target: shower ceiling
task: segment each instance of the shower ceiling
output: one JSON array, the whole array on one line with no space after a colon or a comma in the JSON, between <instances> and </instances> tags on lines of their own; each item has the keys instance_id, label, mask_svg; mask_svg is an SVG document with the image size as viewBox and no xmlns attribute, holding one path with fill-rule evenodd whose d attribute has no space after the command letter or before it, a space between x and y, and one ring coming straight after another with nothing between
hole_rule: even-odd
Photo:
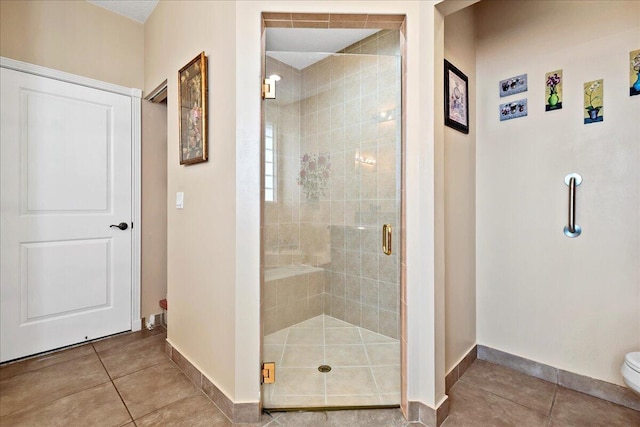
<instances>
[{"instance_id":1,"label":"shower ceiling","mask_svg":"<svg viewBox=\"0 0 640 427\"><path fill-rule=\"evenodd\" d=\"M271 57L294 67L300 70L342 49L381 30L378 29L326 29L304 28L267 28L266 49ZM315 53L311 55L288 55L287 52L320 52L326 54L322 55Z\"/></svg>"}]
</instances>

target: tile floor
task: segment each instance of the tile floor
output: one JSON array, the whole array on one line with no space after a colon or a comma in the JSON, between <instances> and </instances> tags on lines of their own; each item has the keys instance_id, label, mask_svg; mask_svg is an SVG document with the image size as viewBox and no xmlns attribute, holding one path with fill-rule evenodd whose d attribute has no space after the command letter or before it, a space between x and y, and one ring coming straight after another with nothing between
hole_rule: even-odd
<instances>
[{"instance_id":1,"label":"tile floor","mask_svg":"<svg viewBox=\"0 0 640 427\"><path fill-rule=\"evenodd\" d=\"M211 401L190 382L187 378L164 354L165 330L158 328L153 331L143 331L121 335L90 344L0 367L0 426L61 426L70 427L101 426L195 426L228 427L233 426ZM450 415L442 427L605 427L640 427L640 412L635 411L551 384L478 359L450 390ZM268 427L288 426L297 427L417 427L423 424L406 422L397 408L355 411L289 412L265 413L261 422L243 427Z\"/></svg>"},{"instance_id":2,"label":"tile floor","mask_svg":"<svg viewBox=\"0 0 640 427\"><path fill-rule=\"evenodd\" d=\"M266 336L264 340L264 361L276 361L276 383L264 387L264 408L314 407L319 406L355 406L400 405L400 350L399 341L350 324L326 315L321 315ZM328 365L332 368L330 372L322 373L317 370L320 365Z\"/></svg>"}]
</instances>

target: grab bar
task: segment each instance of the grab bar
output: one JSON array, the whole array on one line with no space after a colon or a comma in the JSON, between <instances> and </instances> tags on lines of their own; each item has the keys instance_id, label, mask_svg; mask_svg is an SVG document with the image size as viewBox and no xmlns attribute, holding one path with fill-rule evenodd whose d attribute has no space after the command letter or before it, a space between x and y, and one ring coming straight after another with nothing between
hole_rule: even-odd
<instances>
[{"instance_id":1,"label":"grab bar","mask_svg":"<svg viewBox=\"0 0 640 427\"><path fill-rule=\"evenodd\" d=\"M582 230L580 226L575 223L575 194L576 186L579 186L582 182L582 176L576 173L572 173L565 176L565 183L569 188L568 215L568 224L564 228L564 233L567 237L574 238L580 235Z\"/></svg>"}]
</instances>

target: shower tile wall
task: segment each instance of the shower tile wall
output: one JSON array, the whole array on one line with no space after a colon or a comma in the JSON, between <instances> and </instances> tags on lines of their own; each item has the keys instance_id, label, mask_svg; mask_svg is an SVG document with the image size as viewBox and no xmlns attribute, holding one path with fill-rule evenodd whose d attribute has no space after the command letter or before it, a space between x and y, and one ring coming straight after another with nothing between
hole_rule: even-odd
<instances>
[{"instance_id":1,"label":"shower tile wall","mask_svg":"<svg viewBox=\"0 0 640 427\"><path fill-rule=\"evenodd\" d=\"M275 200L265 202L264 233L264 265L267 270L285 266L306 264L316 266L327 262L329 255L329 233L327 229L328 224L300 223L306 214L301 213L300 198L300 187L297 182L300 165L300 71L273 58L267 57L267 70L269 74L279 74L282 79L277 84L277 99L268 101L265 105L265 124L273 126L274 134L276 175ZM324 272L318 272L296 274L295 269L289 277L271 280L265 274L264 305L264 333L268 334L324 313Z\"/></svg>"},{"instance_id":2,"label":"shower tile wall","mask_svg":"<svg viewBox=\"0 0 640 427\"><path fill-rule=\"evenodd\" d=\"M400 98L400 71L397 57L365 55L399 55L399 31L381 31L345 49L344 53L367 54L362 56L333 56L301 70L301 153L329 153L331 160L331 171L328 190L318 201L307 201L302 195L300 212L313 212L323 225L330 219L330 263L326 266L325 297L324 306L325 314L394 338L399 338L399 248L398 244L400 206L398 161ZM381 252L381 226L384 222L396 226L393 245L395 252L391 257Z\"/></svg>"},{"instance_id":3,"label":"shower tile wall","mask_svg":"<svg viewBox=\"0 0 640 427\"><path fill-rule=\"evenodd\" d=\"M265 203L264 258L265 268L305 264L325 269L318 285L308 286L309 278L304 275L283 279L288 285L265 282L265 334L316 316L320 306L323 313L393 338L399 338L399 221L400 215L398 158L400 111L400 67L397 57L365 56L370 54L399 55L399 31L384 30L344 49L344 53L367 54L362 56L331 56L300 71L267 56L267 73L282 75L277 87L277 99L266 103L265 122L275 124L277 155L277 201ZM327 153L332 161L329 182L324 194L316 201L308 201L297 183L300 170L300 157L305 154ZM384 255L381 250L381 226L384 222L394 225L393 256ZM275 294L282 289L296 289L295 295Z\"/></svg>"}]
</instances>

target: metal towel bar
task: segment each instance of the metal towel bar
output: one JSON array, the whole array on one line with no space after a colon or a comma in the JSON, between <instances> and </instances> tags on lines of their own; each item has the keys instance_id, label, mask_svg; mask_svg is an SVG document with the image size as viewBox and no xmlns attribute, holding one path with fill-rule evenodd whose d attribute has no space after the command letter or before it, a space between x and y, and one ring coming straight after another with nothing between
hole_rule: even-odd
<instances>
[{"instance_id":1,"label":"metal towel bar","mask_svg":"<svg viewBox=\"0 0 640 427\"><path fill-rule=\"evenodd\" d=\"M567 237L574 238L580 235L582 230L580 226L575 223L575 193L576 187L582 183L582 176L576 173L572 173L565 176L565 183L569 188L568 215L568 224L564 228L564 233Z\"/></svg>"}]
</instances>

